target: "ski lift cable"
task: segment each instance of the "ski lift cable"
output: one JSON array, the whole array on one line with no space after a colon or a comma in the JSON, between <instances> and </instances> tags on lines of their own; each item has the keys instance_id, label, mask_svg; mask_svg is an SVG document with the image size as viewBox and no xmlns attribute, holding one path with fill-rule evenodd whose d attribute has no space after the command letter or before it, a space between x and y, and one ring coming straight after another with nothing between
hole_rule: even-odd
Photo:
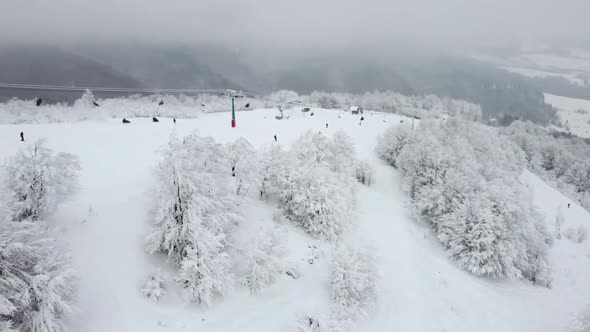
<instances>
[{"instance_id":1,"label":"ski lift cable","mask_svg":"<svg viewBox=\"0 0 590 332\"><path fill-rule=\"evenodd\" d=\"M244 97L257 100L273 102L273 103L291 105L300 105L306 107L314 107L317 105L305 104L298 100L284 101L276 100L250 92L241 90L239 91L228 89L203 89L181 88L176 89L160 88L131 88L109 87L75 86L55 85L14 83L0 82L0 88L11 89L58 91L81 91L90 90L94 92L108 92L131 93L164 93L176 93L180 94L184 93L199 94L229 95L234 94L237 96Z\"/></svg>"}]
</instances>

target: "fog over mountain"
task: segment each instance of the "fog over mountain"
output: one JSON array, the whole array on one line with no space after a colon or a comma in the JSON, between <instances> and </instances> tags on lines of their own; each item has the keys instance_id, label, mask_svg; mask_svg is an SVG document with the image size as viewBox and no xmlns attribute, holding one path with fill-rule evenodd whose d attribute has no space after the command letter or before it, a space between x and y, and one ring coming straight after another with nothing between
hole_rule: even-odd
<instances>
[{"instance_id":1,"label":"fog over mountain","mask_svg":"<svg viewBox=\"0 0 590 332\"><path fill-rule=\"evenodd\" d=\"M584 0L570 0L557 3L551 0L524 0L520 1L500 0L418 0L414 1L392 0L355 1L351 0L297 1L253 0L200 1L182 0L163 1L147 0L105 0L101 1L59 0L54 1L34 0L4 0L0 5L0 42L45 42L49 43L134 41L158 43L169 42L193 43L200 42L216 42L237 47L255 45L277 48L298 49L309 47L348 47L369 46L380 49L394 49L400 44L413 44L443 49L505 44L524 41L547 42L575 42L588 41L587 32L590 28L586 15L590 10L590 3Z\"/></svg>"},{"instance_id":2,"label":"fog over mountain","mask_svg":"<svg viewBox=\"0 0 590 332\"><path fill-rule=\"evenodd\" d=\"M486 114L518 114L543 123L552 117L550 108L544 107L540 87L531 81L467 59L472 50L506 53L518 52L523 42L558 47L582 46L588 44L590 23L583 17L590 8L589 2L573 0L555 6L553 1L464 0L372 1L275 1L267 0L191 1L185 0L161 1L89 1L59 0L50 2L38 0L24 1L7 0L0 4L0 72L0 81L14 83L164 88L229 88L264 93L280 89L291 89L303 94L316 90L360 93L376 90L393 90L409 94L430 93L464 99L481 104ZM6 99L15 93L2 91L0 97ZM35 92L25 92L18 97L35 97ZM64 96L51 95L50 99L58 100ZM75 97L71 95L65 100L71 102Z\"/></svg>"}]
</instances>

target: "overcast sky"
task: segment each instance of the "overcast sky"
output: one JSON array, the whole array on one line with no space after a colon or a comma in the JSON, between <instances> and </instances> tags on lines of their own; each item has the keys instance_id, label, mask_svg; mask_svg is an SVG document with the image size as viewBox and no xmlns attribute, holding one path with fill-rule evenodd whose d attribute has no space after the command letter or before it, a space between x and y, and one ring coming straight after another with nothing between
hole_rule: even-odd
<instances>
[{"instance_id":1,"label":"overcast sky","mask_svg":"<svg viewBox=\"0 0 590 332\"><path fill-rule=\"evenodd\" d=\"M0 0L0 42L43 42L48 43L129 41L150 42L168 41L190 43L204 41L222 41L232 44L243 43L268 46L343 45L351 46L365 44L393 47L401 42L438 47L497 45L520 41L547 42L561 41L572 42L590 39L590 0L335 0L86 0Z\"/></svg>"}]
</instances>

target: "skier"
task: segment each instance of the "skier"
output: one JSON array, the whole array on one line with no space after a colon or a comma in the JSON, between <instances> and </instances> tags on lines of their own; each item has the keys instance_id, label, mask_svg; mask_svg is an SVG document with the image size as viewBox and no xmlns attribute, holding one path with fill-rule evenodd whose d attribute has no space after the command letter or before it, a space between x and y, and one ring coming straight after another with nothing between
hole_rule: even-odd
<instances>
[{"instance_id":1,"label":"skier","mask_svg":"<svg viewBox=\"0 0 590 332\"><path fill-rule=\"evenodd\" d=\"M232 177L235 177L236 176L235 171L235 166L232 166Z\"/></svg>"},{"instance_id":2,"label":"skier","mask_svg":"<svg viewBox=\"0 0 590 332\"><path fill-rule=\"evenodd\" d=\"M360 117L362 118L359 120L364 121L364 117Z\"/></svg>"},{"instance_id":3,"label":"skier","mask_svg":"<svg viewBox=\"0 0 590 332\"><path fill-rule=\"evenodd\" d=\"M42 100L41 98L38 98L36 102L36 106L41 106L43 101Z\"/></svg>"},{"instance_id":4,"label":"skier","mask_svg":"<svg viewBox=\"0 0 590 332\"><path fill-rule=\"evenodd\" d=\"M275 142L277 142L277 137L275 134L274 137Z\"/></svg>"},{"instance_id":5,"label":"skier","mask_svg":"<svg viewBox=\"0 0 590 332\"><path fill-rule=\"evenodd\" d=\"M326 123L326 128L328 128L328 123Z\"/></svg>"},{"instance_id":6,"label":"skier","mask_svg":"<svg viewBox=\"0 0 590 332\"><path fill-rule=\"evenodd\" d=\"M100 105L95 101L93 101L93 105L96 107L99 107Z\"/></svg>"},{"instance_id":7,"label":"skier","mask_svg":"<svg viewBox=\"0 0 590 332\"><path fill-rule=\"evenodd\" d=\"M570 203L568 203L568 208L570 208ZM22 133L21 132L21 134L22 134Z\"/></svg>"},{"instance_id":8,"label":"skier","mask_svg":"<svg viewBox=\"0 0 590 332\"><path fill-rule=\"evenodd\" d=\"M163 106L164 104L164 103L162 99L159 103L159 106Z\"/></svg>"},{"instance_id":9,"label":"skier","mask_svg":"<svg viewBox=\"0 0 590 332\"><path fill-rule=\"evenodd\" d=\"M176 124L176 120L177 119L173 118L173 123Z\"/></svg>"},{"instance_id":10,"label":"skier","mask_svg":"<svg viewBox=\"0 0 590 332\"><path fill-rule=\"evenodd\" d=\"M20 132L21 141L24 142L25 141L24 138L24 132Z\"/></svg>"}]
</instances>

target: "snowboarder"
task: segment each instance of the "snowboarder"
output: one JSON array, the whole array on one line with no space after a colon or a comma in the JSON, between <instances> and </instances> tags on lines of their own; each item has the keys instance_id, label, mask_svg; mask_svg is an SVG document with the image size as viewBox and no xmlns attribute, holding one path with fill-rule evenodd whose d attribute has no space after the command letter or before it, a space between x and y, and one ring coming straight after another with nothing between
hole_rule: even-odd
<instances>
[{"instance_id":1,"label":"snowboarder","mask_svg":"<svg viewBox=\"0 0 590 332\"><path fill-rule=\"evenodd\" d=\"M36 106L41 106L43 101L42 100L41 98L38 98L36 102Z\"/></svg>"},{"instance_id":2,"label":"snowboarder","mask_svg":"<svg viewBox=\"0 0 590 332\"><path fill-rule=\"evenodd\" d=\"M176 120L177 119L173 118L173 123L176 124Z\"/></svg>"},{"instance_id":3,"label":"snowboarder","mask_svg":"<svg viewBox=\"0 0 590 332\"><path fill-rule=\"evenodd\" d=\"M159 122L159 120L155 117L153 117L152 120L152 122Z\"/></svg>"},{"instance_id":4,"label":"snowboarder","mask_svg":"<svg viewBox=\"0 0 590 332\"><path fill-rule=\"evenodd\" d=\"M123 118L122 122L123 124L127 124L131 122L130 121L124 118Z\"/></svg>"},{"instance_id":5,"label":"snowboarder","mask_svg":"<svg viewBox=\"0 0 590 332\"><path fill-rule=\"evenodd\" d=\"M93 105L96 107L99 107L100 105L95 101L93 101Z\"/></svg>"},{"instance_id":6,"label":"snowboarder","mask_svg":"<svg viewBox=\"0 0 590 332\"><path fill-rule=\"evenodd\" d=\"M24 142L25 141L24 138L24 132L20 132L21 141Z\"/></svg>"},{"instance_id":7,"label":"snowboarder","mask_svg":"<svg viewBox=\"0 0 590 332\"><path fill-rule=\"evenodd\" d=\"M162 99L159 103L159 106L163 106L164 104L164 103Z\"/></svg>"},{"instance_id":8,"label":"snowboarder","mask_svg":"<svg viewBox=\"0 0 590 332\"><path fill-rule=\"evenodd\" d=\"M277 142L277 137L275 134L274 137L275 142Z\"/></svg>"},{"instance_id":9,"label":"snowboarder","mask_svg":"<svg viewBox=\"0 0 590 332\"><path fill-rule=\"evenodd\" d=\"M325 126L326 126L327 129L328 127L328 123L327 122Z\"/></svg>"}]
</instances>

